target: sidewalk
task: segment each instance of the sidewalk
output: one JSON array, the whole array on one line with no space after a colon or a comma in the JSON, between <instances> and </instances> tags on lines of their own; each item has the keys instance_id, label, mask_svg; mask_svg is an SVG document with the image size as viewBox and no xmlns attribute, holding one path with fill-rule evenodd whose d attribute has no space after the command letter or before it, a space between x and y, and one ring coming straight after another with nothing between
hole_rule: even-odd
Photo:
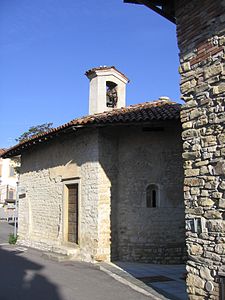
<instances>
[{"instance_id":1,"label":"sidewalk","mask_svg":"<svg viewBox=\"0 0 225 300\"><path fill-rule=\"evenodd\" d=\"M185 274L185 265L159 265L142 263L120 262L115 262L112 264L108 264L104 263L100 264L100 269L104 271L119 281L146 295L159 299L184 300L188 299L184 278Z\"/></svg>"},{"instance_id":2,"label":"sidewalk","mask_svg":"<svg viewBox=\"0 0 225 300\"><path fill-rule=\"evenodd\" d=\"M0 244L4 244L6 243L7 245L9 238L9 234L14 232L14 224L12 223L9 224L8 222L4 221L0 221Z\"/></svg>"}]
</instances>

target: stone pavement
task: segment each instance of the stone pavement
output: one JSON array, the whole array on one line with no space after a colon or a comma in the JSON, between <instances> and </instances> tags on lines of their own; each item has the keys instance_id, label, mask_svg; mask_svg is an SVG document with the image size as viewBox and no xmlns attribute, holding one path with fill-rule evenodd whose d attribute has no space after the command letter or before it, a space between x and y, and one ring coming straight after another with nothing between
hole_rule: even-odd
<instances>
[{"instance_id":1,"label":"stone pavement","mask_svg":"<svg viewBox=\"0 0 225 300\"><path fill-rule=\"evenodd\" d=\"M185 265L159 265L143 263L119 262L115 262L113 263L99 263L100 269L119 281L129 286L135 290L156 300L184 300L188 299L184 277L185 277Z\"/></svg>"},{"instance_id":2,"label":"stone pavement","mask_svg":"<svg viewBox=\"0 0 225 300\"><path fill-rule=\"evenodd\" d=\"M161 299L165 299L180 300L184 300L189 299L186 292L185 279L184 281L185 275L185 265L159 265L142 263L120 262L115 263L115 264L136 278L143 282L146 286L151 288L161 294Z\"/></svg>"}]
</instances>

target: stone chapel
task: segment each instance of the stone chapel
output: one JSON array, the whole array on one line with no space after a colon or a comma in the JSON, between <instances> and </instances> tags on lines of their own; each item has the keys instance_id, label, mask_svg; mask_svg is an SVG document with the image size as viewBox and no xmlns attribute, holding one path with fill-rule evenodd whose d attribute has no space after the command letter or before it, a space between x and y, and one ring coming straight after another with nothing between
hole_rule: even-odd
<instances>
[{"instance_id":1,"label":"stone chapel","mask_svg":"<svg viewBox=\"0 0 225 300\"><path fill-rule=\"evenodd\" d=\"M176 24L180 57L181 93L185 103L182 107L174 102L162 100L121 108L125 104L120 102L128 78L113 68L97 68L86 73L91 81L90 109L91 115L70 122L44 135L36 137L12 148L5 152L4 157L22 155L21 184L26 192L21 195L19 210L19 233L21 242L38 247L44 247L50 250L65 249L75 249L82 259L101 260L109 260L113 259L176 263L185 259L185 240L187 247L187 291L191 300L225 300L225 166L224 161L225 149L225 0L123 0L128 3L142 4ZM101 74L110 70L115 72L120 81L116 81L112 78L101 78ZM182 164L182 156L184 161L184 170Z\"/></svg>"},{"instance_id":2,"label":"stone chapel","mask_svg":"<svg viewBox=\"0 0 225 300\"><path fill-rule=\"evenodd\" d=\"M129 81L127 77L114 67L103 66L86 71L86 75L90 81L89 115L72 121L21 143L6 151L2 157L21 156L18 235L20 244L67 255L77 259L88 261L104 261L119 260L174 264L184 263L186 256L184 214L182 148L180 115L181 105L162 97L158 100L126 107L126 86Z\"/></svg>"}]
</instances>

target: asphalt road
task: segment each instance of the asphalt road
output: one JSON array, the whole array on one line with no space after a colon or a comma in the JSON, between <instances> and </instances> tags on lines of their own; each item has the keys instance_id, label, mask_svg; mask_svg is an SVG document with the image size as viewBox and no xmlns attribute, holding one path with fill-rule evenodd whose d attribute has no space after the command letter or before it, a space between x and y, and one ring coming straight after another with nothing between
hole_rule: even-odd
<instances>
[{"instance_id":1,"label":"asphalt road","mask_svg":"<svg viewBox=\"0 0 225 300\"><path fill-rule=\"evenodd\" d=\"M5 223L0 223L0 300L90 300L149 300L150 298L141 294L118 282L91 264L76 262L63 262L59 263L45 259L41 256L42 252L17 246L3 245L2 243L7 242L9 232L13 231L13 227Z\"/></svg>"}]
</instances>

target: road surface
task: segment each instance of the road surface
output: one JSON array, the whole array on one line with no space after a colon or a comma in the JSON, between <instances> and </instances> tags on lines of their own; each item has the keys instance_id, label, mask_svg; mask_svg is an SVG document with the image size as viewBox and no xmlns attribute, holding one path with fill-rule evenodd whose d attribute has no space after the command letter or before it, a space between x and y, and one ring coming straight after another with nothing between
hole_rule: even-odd
<instances>
[{"instance_id":1,"label":"road surface","mask_svg":"<svg viewBox=\"0 0 225 300\"><path fill-rule=\"evenodd\" d=\"M151 298L141 294L118 282L103 272L97 269L94 265L81 262L63 262L59 263L43 258L41 252L32 249L28 249L18 246L4 245L8 240L8 234L13 231L13 226L0 222L0 300L90 300L150 300Z\"/></svg>"}]
</instances>

